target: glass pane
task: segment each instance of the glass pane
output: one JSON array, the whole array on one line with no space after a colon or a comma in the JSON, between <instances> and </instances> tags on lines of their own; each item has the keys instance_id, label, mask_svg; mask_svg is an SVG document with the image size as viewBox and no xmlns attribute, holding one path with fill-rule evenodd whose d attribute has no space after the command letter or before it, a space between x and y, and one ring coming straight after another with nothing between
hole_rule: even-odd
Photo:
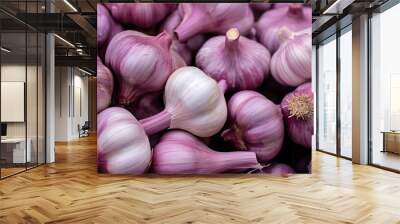
<instances>
[{"instance_id":1,"label":"glass pane","mask_svg":"<svg viewBox=\"0 0 400 224\"><path fill-rule=\"evenodd\" d=\"M37 32L28 32L27 35L27 54L27 83L26 81L27 88L27 97L26 101L27 105L27 133L28 151L32 152L29 155L30 157L27 164L28 168L33 167L37 165L38 156L37 152L38 148L37 140L38 124L38 118L37 120L38 112L38 90L37 86L38 80L37 76L38 70L37 65L38 61L37 50L38 42Z\"/></svg>"},{"instance_id":2,"label":"glass pane","mask_svg":"<svg viewBox=\"0 0 400 224\"><path fill-rule=\"evenodd\" d=\"M335 37L333 40L325 44L319 46L318 51L318 121L318 149L325 151L332 153L336 153L336 42Z\"/></svg>"},{"instance_id":3,"label":"glass pane","mask_svg":"<svg viewBox=\"0 0 400 224\"><path fill-rule=\"evenodd\" d=\"M38 163L41 164L45 163L45 68L45 61L46 57L45 50L45 35L40 33L39 32L38 39L39 37L38 44L38 61L39 59L38 68Z\"/></svg>"},{"instance_id":4,"label":"glass pane","mask_svg":"<svg viewBox=\"0 0 400 224\"><path fill-rule=\"evenodd\" d=\"M1 142L2 170L2 177L8 176L25 170L26 161L30 159L30 155L31 151L26 151L26 131L25 108L26 74L26 32L3 32L1 35L1 44L7 51L1 50L1 120L6 133L4 133Z\"/></svg>"},{"instance_id":5,"label":"glass pane","mask_svg":"<svg viewBox=\"0 0 400 224\"><path fill-rule=\"evenodd\" d=\"M341 145L340 149L343 156L351 158L352 156L352 34L351 30L343 34L340 38L340 70L341 68L340 77L340 109L341 131Z\"/></svg>"},{"instance_id":6,"label":"glass pane","mask_svg":"<svg viewBox=\"0 0 400 224\"><path fill-rule=\"evenodd\" d=\"M372 94L371 104L372 138L372 163L389 168L400 170L400 102L398 97L400 94L400 66L398 54L400 50L400 45L397 43L400 38L400 33L392 27L397 27L400 20L400 5L397 5L392 8L380 14L375 15L372 19L372 64L372 78L371 82Z\"/></svg>"}]
</instances>

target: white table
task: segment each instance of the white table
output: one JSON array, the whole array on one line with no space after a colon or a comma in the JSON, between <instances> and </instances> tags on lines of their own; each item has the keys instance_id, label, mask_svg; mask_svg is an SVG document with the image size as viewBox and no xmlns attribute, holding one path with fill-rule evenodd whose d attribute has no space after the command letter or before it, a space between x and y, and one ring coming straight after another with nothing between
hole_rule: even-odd
<instances>
[{"instance_id":1,"label":"white table","mask_svg":"<svg viewBox=\"0 0 400 224\"><path fill-rule=\"evenodd\" d=\"M10 147L11 145L13 152L13 158L12 162L15 163L20 163L31 162L31 147L32 143L30 138L27 138L26 142L28 143L26 149L26 153L25 150L25 138L4 138L6 139L1 139L1 141L2 147L7 146L5 147Z\"/></svg>"}]
</instances>

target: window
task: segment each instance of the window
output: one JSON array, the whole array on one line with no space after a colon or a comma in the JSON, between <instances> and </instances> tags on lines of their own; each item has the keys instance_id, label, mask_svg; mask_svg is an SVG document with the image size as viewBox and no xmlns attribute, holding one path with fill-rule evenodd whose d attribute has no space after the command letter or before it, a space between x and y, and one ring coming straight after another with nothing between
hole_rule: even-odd
<instances>
[{"instance_id":1,"label":"window","mask_svg":"<svg viewBox=\"0 0 400 224\"><path fill-rule=\"evenodd\" d=\"M342 33L340 37L340 154L345 157L352 158L352 37L351 26L348 26Z\"/></svg>"},{"instance_id":2,"label":"window","mask_svg":"<svg viewBox=\"0 0 400 224\"><path fill-rule=\"evenodd\" d=\"M375 14L371 19L371 76L370 119L371 123L370 128L370 135L372 143L371 154L371 161L373 164L400 171L400 102L399 98L400 94L400 66L398 54L400 47L399 41L400 37L400 32L396 28L400 19L400 5L397 5L381 13Z\"/></svg>"},{"instance_id":3,"label":"window","mask_svg":"<svg viewBox=\"0 0 400 224\"><path fill-rule=\"evenodd\" d=\"M335 36L325 43L319 45L318 52L318 100L318 149L332 153L336 153L336 83L336 40Z\"/></svg>"}]
</instances>

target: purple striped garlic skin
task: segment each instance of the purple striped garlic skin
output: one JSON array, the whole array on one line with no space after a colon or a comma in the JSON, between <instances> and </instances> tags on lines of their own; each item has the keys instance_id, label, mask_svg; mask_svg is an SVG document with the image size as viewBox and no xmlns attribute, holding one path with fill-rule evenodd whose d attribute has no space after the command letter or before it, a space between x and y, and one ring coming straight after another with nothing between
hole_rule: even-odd
<instances>
[{"instance_id":1,"label":"purple striped garlic skin","mask_svg":"<svg viewBox=\"0 0 400 224\"><path fill-rule=\"evenodd\" d=\"M200 137L209 137L221 130L227 118L227 109L224 92L217 83L217 82L205 75L204 72L197 68L187 66L177 70L172 74L165 87L165 99L166 111L170 112L172 116L170 128L184 129Z\"/></svg>"},{"instance_id":2,"label":"purple striped garlic skin","mask_svg":"<svg viewBox=\"0 0 400 224\"><path fill-rule=\"evenodd\" d=\"M179 41L186 41L198 34L207 33L217 33L224 34L229 29L233 27L237 28L245 36L250 30L254 22L254 16L250 8L248 3L181 3L178 7L179 14L183 18L180 24L176 27L175 32Z\"/></svg>"},{"instance_id":3,"label":"purple striped garlic skin","mask_svg":"<svg viewBox=\"0 0 400 224\"><path fill-rule=\"evenodd\" d=\"M182 131L174 130L166 133L154 149L152 160L152 172L159 174L214 174L238 170L253 168L260 168L261 166L257 161L256 156L254 152L218 152L210 149L201 141L189 133Z\"/></svg>"},{"instance_id":4,"label":"purple striped garlic skin","mask_svg":"<svg viewBox=\"0 0 400 224\"><path fill-rule=\"evenodd\" d=\"M104 58L105 53L108 43L111 41L112 37L123 30L122 26L115 21L109 13L108 9L102 4L97 4L97 46L99 50L99 54L103 60Z\"/></svg>"},{"instance_id":5,"label":"purple striped garlic skin","mask_svg":"<svg viewBox=\"0 0 400 224\"><path fill-rule=\"evenodd\" d=\"M191 38L185 42L182 42L174 38L172 42L172 49L178 53L185 60L186 64L191 64L192 62L192 51L195 51L199 49L205 41L205 39L204 35L200 34ZM182 20L181 16L179 14L178 10L175 10L165 21L162 25L160 29L161 32L164 31L168 32L170 35L174 35L174 31L175 29L179 24Z\"/></svg>"},{"instance_id":6,"label":"purple striped garlic skin","mask_svg":"<svg viewBox=\"0 0 400 224\"><path fill-rule=\"evenodd\" d=\"M273 4L274 3L267 3L257 2L259 3L254 2L252 3L250 3L250 5L251 9L255 12L263 12L268 10L272 8Z\"/></svg>"},{"instance_id":7,"label":"purple striped garlic skin","mask_svg":"<svg viewBox=\"0 0 400 224\"><path fill-rule=\"evenodd\" d=\"M312 137L313 133L313 121L314 105L312 87L310 82L301 85L292 92L285 96L281 103L282 112L290 139L297 144L309 148L311 148Z\"/></svg>"},{"instance_id":8,"label":"purple striped garlic skin","mask_svg":"<svg viewBox=\"0 0 400 224\"><path fill-rule=\"evenodd\" d=\"M281 163L276 163L262 169L262 172L265 173L275 175L285 175L295 173L295 171L289 166L285 164Z\"/></svg>"},{"instance_id":9,"label":"purple striped garlic skin","mask_svg":"<svg viewBox=\"0 0 400 224\"><path fill-rule=\"evenodd\" d=\"M108 107L111 103L113 91L114 82L113 81L113 76L110 70L102 63L100 58L98 56L97 59L97 113L98 113Z\"/></svg>"},{"instance_id":10,"label":"purple striped garlic skin","mask_svg":"<svg viewBox=\"0 0 400 224\"><path fill-rule=\"evenodd\" d=\"M171 75L166 84L164 93L165 109L158 114L140 121L146 132L149 136L165 129L180 129L185 130L199 137L208 137L213 135L220 131L225 123L227 116L227 109L224 94L226 87L225 80L218 83L209 77L202 71L195 67L187 66L178 69Z\"/></svg>"},{"instance_id":11,"label":"purple striped garlic skin","mask_svg":"<svg viewBox=\"0 0 400 224\"><path fill-rule=\"evenodd\" d=\"M170 12L177 7L173 4L157 3L105 3L105 5L110 11L112 15L115 19L121 23L126 24L132 24L140 28L149 28L155 25L163 20L167 16L169 12Z\"/></svg>"},{"instance_id":12,"label":"purple striped garlic skin","mask_svg":"<svg viewBox=\"0 0 400 224\"><path fill-rule=\"evenodd\" d=\"M263 162L271 160L280 152L284 137L284 124L281 112L280 107L272 102L262 95L254 91L247 90L241 91L233 95L228 104L229 120L230 128L221 133L224 140L230 142L239 150L254 151L257 155L258 161Z\"/></svg>"},{"instance_id":13,"label":"purple striped garlic skin","mask_svg":"<svg viewBox=\"0 0 400 224\"><path fill-rule=\"evenodd\" d=\"M293 3L273 3L272 9L273 8L274 9L285 8L289 7L291 4L295 4Z\"/></svg>"},{"instance_id":14,"label":"purple striped garlic skin","mask_svg":"<svg viewBox=\"0 0 400 224\"><path fill-rule=\"evenodd\" d=\"M312 11L310 7L305 7L300 3L292 3L287 7L283 7L266 11L261 17L258 21L256 25L258 39L272 54L277 51L282 42L279 39L279 29L284 26L285 26L290 30L294 32L302 30L311 27L312 23Z\"/></svg>"},{"instance_id":15,"label":"purple striped garlic skin","mask_svg":"<svg viewBox=\"0 0 400 224\"><path fill-rule=\"evenodd\" d=\"M173 35L175 30L177 26L181 23L182 19L178 10L175 10L165 21L162 25L160 29L161 33L162 31L166 31L170 34ZM195 51L199 49L203 44L206 40L206 39L205 35L201 34L199 34L195 36L184 42L177 40L176 41L184 45L189 49L187 50Z\"/></svg>"},{"instance_id":16,"label":"purple striped garlic skin","mask_svg":"<svg viewBox=\"0 0 400 224\"><path fill-rule=\"evenodd\" d=\"M134 102L141 96L146 93L157 92L163 89L170 74L177 68L185 64L182 59L176 60L177 56L171 50L171 36L164 31L157 36L149 36L139 32L133 31L123 31L115 36L111 41L107 50L105 58L105 64L112 69L119 83L120 90L118 98L118 104L127 105Z\"/></svg>"},{"instance_id":17,"label":"purple striped garlic skin","mask_svg":"<svg viewBox=\"0 0 400 224\"><path fill-rule=\"evenodd\" d=\"M196 65L212 78L217 81L226 80L228 87L228 91L243 90L253 90L260 86L268 75L269 71L269 66L271 57L269 51L262 45L239 34L239 31L235 28L233 28L228 30L225 36L217 36L210 39L201 47L196 57Z\"/></svg>"},{"instance_id":18,"label":"purple striped garlic skin","mask_svg":"<svg viewBox=\"0 0 400 224\"><path fill-rule=\"evenodd\" d=\"M303 83L307 82L311 80L312 73L311 68L312 70L312 54L311 35L305 32L299 35L292 33L286 34L282 34L282 36L287 35L285 40L279 50L272 56L271 63L271 73L275 80L279 83L286 86L297 86ZM281 34L287 31L286 27L281 28Z\"/></svg>"},{"instance_id":19,"label":"purple striped garlic skin","mask_svg":"<svg viewBox=\"0 0 400 224\"><path fill-rule=\"evenodd\" d=\"M151 155L151 150L148 138L140 124L130 112L122 108L116 107L110 107L98 114L97 120L98 124L97 142L98 168L99 171L104 173L121 174L142 174L147 170L150 165Z\"/></svg>"},{"instance_id":20,"label":"purple striped garlic skin","mask_svg":"<svg viewBox=\"0 0 400 224\"><path fill-rule=\"evenodd\" d=\"M136 103L132 104L129 106L129 110L138 120L146 118L154 115L162 111L164 108L162 97L162 93L160 92L156 92L158 93L151 93L143 95Z\"/></svg>"}]
</instances>

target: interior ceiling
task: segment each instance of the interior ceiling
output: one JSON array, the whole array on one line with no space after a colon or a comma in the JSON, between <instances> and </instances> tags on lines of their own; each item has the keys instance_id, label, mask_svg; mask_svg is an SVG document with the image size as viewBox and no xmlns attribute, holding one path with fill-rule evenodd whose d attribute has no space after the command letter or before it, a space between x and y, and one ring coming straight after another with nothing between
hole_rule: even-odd
<instances>
[{"instance_id":1,"label":"interior ceiling","mask_svg":"<svg viewBox=\"0 0 400 224\"><path fill-rule=\"evenodd\" d=\"M73 48L62 40L58 38L55 38L56 65L71 65L78 66L87 70L95 71L96 51L96 4L100 1L94 0L67 0L77 11L76 11L63 0L0 0L0 20L3 32L2 39L2 44L12 51L7 54L8 58L24 58L26 56L25 45L25 35L18 35L18 33L24 33L27 28L32 27L33 30L37 30L41 32L53 32L77 47ZM28 58L31 58L30 54L35 55L36 47L33 43L28 43L27 48ZM46 2L50 5L52 13L47 13L51 10L46 8ZM30 42L31 37L28 35L27 41Z\"/></svg>"},{"instance_id":2,"label":"interior ceiling","mask_svg":"<svg viewBox=\"0 0 400 224\"><path fill-rule=\"evenodd\" d=\"M96 35L95 31L96 23L96 9L95 7L98 1L94 0L69 0L69 3L79 11L77 13L62 0L51 0L51 4L55 11L51 13L46 13L45 1L28 1L28 4L25 4L25 0L21 1L1 0L0 5L1 9L5 10L8 14L1 13L0 17L3 21L3 30L7 28L18 30L17 28L24 30L26 23L34 27L38 30L50 32L55 32L69 41L73 43L76 41L81 43L86 42L88 46L95 47L96 44L94 38ZM9 22L16 19L20 20L24 23L15 23L20 25L16 27L13 25L7 26ZM78 38L77 40L67 38ZM81 33L79 34L70 34L72 33Z\"/></svg>"},{"instance_id":3,"label":"interior ceiling","mask_svg":"<svg viewBox=\"0 0 400 224\"><path fill-rule=\"evenodd\" d=\"M313 3L313 28L312 26L313 34L313 44L317 44L320 41L330 36L335 33L337 28L341 29L351 23L352 18L356 17L365 12L377 8L389 0L356 0L352 1L346 0L334 0L325 5L322 4L326 1L316 0ZM332 4L336 7L335 11L339 11L341 13L324 13ZM342 1L345 4L341 4Z\"/></svg>"}]
</instances>

